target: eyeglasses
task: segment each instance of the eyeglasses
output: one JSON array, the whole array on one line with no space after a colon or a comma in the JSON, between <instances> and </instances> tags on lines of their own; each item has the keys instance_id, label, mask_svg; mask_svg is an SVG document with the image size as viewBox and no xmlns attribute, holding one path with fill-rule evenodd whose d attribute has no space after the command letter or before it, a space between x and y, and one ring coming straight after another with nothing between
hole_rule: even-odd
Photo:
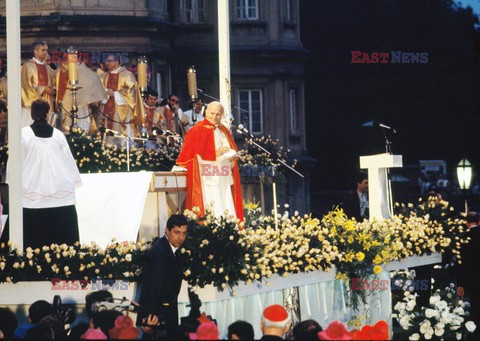
<instances>
[{"instance_id":1,"label":"eyeglasses","mask_svg":"<svg viewBox=\"0 0 480 341\"><path fill-rule=\"evenodd\" d=\"M174 100L170 99L169 101L173 102L174 103L179 103L179 100Z\"/></svg>"}]
</instances>

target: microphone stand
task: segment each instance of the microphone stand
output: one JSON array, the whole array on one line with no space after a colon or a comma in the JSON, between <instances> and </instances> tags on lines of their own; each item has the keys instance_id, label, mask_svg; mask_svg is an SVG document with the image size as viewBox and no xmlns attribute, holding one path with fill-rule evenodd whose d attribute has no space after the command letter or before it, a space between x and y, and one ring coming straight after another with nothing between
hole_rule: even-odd
<instances>
[{"instance_id":1,"label":"microphone stand","mask_svg":"<svg viewBox=\"0 0 480 341\"><path fill-rule=\"evenodd\" d=\"M108 130L108 131L113 133L115 137L120 137L123 139L121 143L126 142L127 158L127 172L130 172L130 141L135 142L136 140L139 141L148 141L148 139L144 138L139 138L131 137L120 132L109 129Z\"/></svg>"},{"instance_id":2,"label":"microphone stand","mask_svg":"<svg viewBox=\"0 0 480 341\"><path fill-rule=\"evenodd\" d=\"M198 99L193 98L191 101L191 105L192 115L191 119L194 126L197 122L197 118L195 109Z\"/></svg>"},{"instance_id":3,"label":"microphone stand","mask_svg":"<svg viewBox=\"0 0 480 341\"><path fill-rule=\"evenodd\" d=\"M278 232L278 212L277 203L276 184L275 180L276 170L276 166L272 164L272 188L274 212L275 228ZM272 156L272 153L267 150L253 140L253 136L250 136L250 134L243 132L241 132L247 141L249 143L253 145L263 152L267 154L268 158ZM284 166L288 169L292 171L302 178L305 178L305 176L281 160L273 158L278 162Z\"/></svg>"},{"instance_id":4,"label":"microphone stand","mask_svg":"<svg viewBox=\"0 0 480 341\"><path fill-rule=\"evenodd\" d=\"M175 133L179 134L177 133L180 131L179 135L183 138L185 137L185 133L183 125L180 119L178 114L178 110L175 112L174 113ZM180 128L178 129L177 130L177 125Z\"/></svg>"},{"instance_id":5,"label":"microphone stand","mask_svg":"<svg viewBox=\"0 0 480 341\"><path fill-rule=\"evenodd\" d=\"M388 205L390 212L391 215L393 215L393 205L392 186L391 182L390 169L386 167L387 181L388 201ZM393 155L392 148L392 144L388 137L386 129L383 127L381 127L384 136L385 142L385 150L387 154ZM392 131L395 133L395 130Z\"/></svg>"}]
</instances>

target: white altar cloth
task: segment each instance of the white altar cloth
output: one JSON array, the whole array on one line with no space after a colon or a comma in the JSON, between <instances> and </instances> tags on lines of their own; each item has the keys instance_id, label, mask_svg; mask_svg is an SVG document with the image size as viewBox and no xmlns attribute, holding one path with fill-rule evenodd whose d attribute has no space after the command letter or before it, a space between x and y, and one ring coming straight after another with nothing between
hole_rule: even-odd
<instances>
[{"instance_id":1,"label":"white altar cloth","mask_svg":"<svg viewBox=\"0 0 480 341\"><path fill-rule=\"evenodd\" d=\"M80 242L89 244L93 241L103 249L115 237L119 242L126 241L136 241L145 205L147 194L152 177L152 172L132 172L124 173L81 174L83 186L75 191L77 202L76 206L78 217L80 238Z\"/></svg>"}]
</instances>

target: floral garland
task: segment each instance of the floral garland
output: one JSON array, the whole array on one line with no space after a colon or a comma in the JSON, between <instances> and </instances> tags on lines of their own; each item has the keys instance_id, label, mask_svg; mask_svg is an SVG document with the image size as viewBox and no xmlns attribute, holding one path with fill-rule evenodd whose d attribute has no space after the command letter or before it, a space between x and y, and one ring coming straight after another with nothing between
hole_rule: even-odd
<instances>
[{"instance_id":1,"label":"floral garland","mask_svg":"<svg viewBox=\"0 0 480 341\"><path fill-rule=\"evenodd\" d=\"M68 280L75 280L90 281L94 279L121 279L131 281L136 281L140 278L142 265L149 244L144 241L136 243L130 242L119 243L114 241L104 249L99 248L94 241L89 245L77 243L72 246L54 244L35 249L27 248L24 253L10 242L0 244L0 282L13 283L21 281L39 281L57 278Z\"/></svg>"},{"instance_id":2,"label":"floral garland","mask_svg":"<svg viewBox=\"0 0 480 341\"><path fill-rule=\"evenodd\" d=\"M274 274L285 276L291 273L307 272L316 270L329 271L335 267L337 271L337 278L345 280L346 286L350 287L350 278L366 278L382 272L383 264L411 256L434 252L443 252L448 248L458 251L462 242L452 244L457 237L463 240L463 220L449 219L446 215L432 221L428 214L419 216L417 211L411 209L407 215L396 215L390 220L358 223L347 218L341 209L330 212L320 220L309 215L300 216L296 211L292 217L286 211L279 219L276 231L273 217L259 215L259 206L249 203L247 207L246 220L242 223L230 216L215 219L208 210L206 217L198 217L196 210L184 212L189 219L189 231L187 240L181 249L187 268L184 275L189 284L202 287L211 283L220 289L236 286L239 282L266 281ZM104 250L95 245L53 245L33 250L28 248L25 254L10 245L0 244L0 282L13 282L29 280L47 280L52 278L71 279L123 279L134 281L139 279L144 256L151 243L114 242ZM450 211L447 203L427 203L443 213ZM361 294L365 290L351 290L361 296L351 295L352 305L366 298Z\"/></svg>"},{"instance_id":3,"label":"floral garland","mask_svg":"<svg viewBox=\"0 0 480 341\"><path fill-rule=\"evenodd\" d=\"M127 162L126 149L124 145L120 147L116 145L104 143L99 133L91 135L80 129L73 129L66 136L68 142L74 158L81 173L123 172L127 171ZM169 144L160 144L157 149L138 146L130 147L130 171L136 171L144 170L147 171L169 171L175 163L182 146L181 142L175 141ZM239 161L241 167L250 167L249 172L255 174L254 168L264 167L279 166L279 160L286 162L290 151L278 146L278 140L274 140L268 137L255 138L255 141L272 153L273 157L259 151L250 144L246 144L245 149L239 150ZM8 146L0 146L0 170L5 172L8 158Z\"/></svg>"}]
</instances>

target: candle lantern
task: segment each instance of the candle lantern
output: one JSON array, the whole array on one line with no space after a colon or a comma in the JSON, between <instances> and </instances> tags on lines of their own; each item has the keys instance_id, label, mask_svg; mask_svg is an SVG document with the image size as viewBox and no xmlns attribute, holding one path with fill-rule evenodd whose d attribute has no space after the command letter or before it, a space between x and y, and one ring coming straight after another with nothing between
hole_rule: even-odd
<instances>
[{"instance_id":1,"label":"candle lantern","mask_svg":"<svg viewBox=\"0 0 480 341\"><path fill-rule=\"evenodd\" d=\"M78 85L78 52L75 48L71 47L67 50L68 58L68 62L69 80L69 84L72 85Z\"/></svg>"}]
</instances>

